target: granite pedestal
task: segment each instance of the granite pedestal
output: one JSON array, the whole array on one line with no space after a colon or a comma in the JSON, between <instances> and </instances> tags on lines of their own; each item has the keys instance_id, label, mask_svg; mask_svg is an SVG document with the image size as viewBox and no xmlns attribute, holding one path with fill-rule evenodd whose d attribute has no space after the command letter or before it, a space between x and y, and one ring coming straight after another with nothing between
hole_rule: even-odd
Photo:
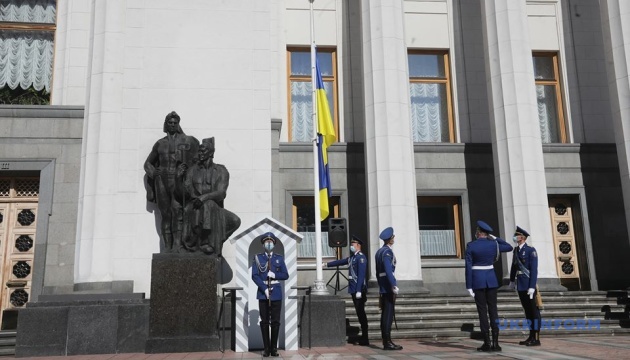
<instances>
[{"instance_id":1,"label":"granite pedestal","mask_svg":"<svg viewBox=\"0 0 630 360\"><path fill-rule=\"evenodd\" d=\"M215 351L219 349L219 338L217 332L217 270L220 262L214 257L198 254L154 254L152 263L149 335L145 349L145 353L161 353Z\"/></svg>"}]
</instances>

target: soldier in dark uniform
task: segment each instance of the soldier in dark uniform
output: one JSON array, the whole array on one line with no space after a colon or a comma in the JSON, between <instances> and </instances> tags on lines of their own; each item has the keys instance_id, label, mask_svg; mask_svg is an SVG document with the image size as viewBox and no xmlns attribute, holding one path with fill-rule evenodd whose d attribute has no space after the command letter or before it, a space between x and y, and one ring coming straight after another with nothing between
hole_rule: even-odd
<instances>
[{"instance_id":1,"label":"soldier in dark uniform","mask_svg":"<svg viewBox=\"0 0 630 360\"><path fill-rule=\"evenodd\" d=\"M348 265L349 273L348 293L351 294L353 302L361 327L362 334L357 343L362 346L369 346L368 331L368 322L365 310L365 304L367 300L366 294L367 290L366 280L367 264L367 258L361 251L363 243L359 238L353 235L351 242L350 251L351 255L343 259L332 261L324 265L327 267L331 267L343 265Z\"/></svg>"},{"instance_id":2,"label":"soldier in dark uniform","mask_svg":"<svg viewBox=\"0 0 630 360\"><path fill-rule=\"evenodd\" d=\"M502 351L498 341L499 333L497 318L498 320L497 299L497 291L499 284L494 269L493 263L498 260L501 252L509 252L514 248L502 239L491 235L492 229L489 225L482 221L478 221L475 237L477 239L467 244L465 258L465 263L466 287L470 294L474 297L480 321L480 329L484 339L483 345L476 350L481 351ZM492 345L490 342L489 328L492 327ZM488 323L488 314L490 318L490 327Z\"/></svg>"},{"instance_id":3,"label":"soldier in dark uniform","mask_svg":"<svg viewBox=\"0 0 630 360\"><path fill-rule=\"evenodd\" d=\"M380 326L384 350L401 350L402 346L394 344L391 340L391 328L395 312L395 302L399 289L394 275L396 264L396 259L391 247L393 246L395 235L392 227L388 227L381 232L379 238L384 241L384 245L375 253L377 279L379 287L381 310L381 315Z\"/></svg>"},{"instance_id":4,"label":"soldier in dark uniform","mask_svg":"<svg viewBox=\"0 0 630 360\"><path fill-rule=\"evenodd\" d=\"M530 333L528 338L524 341L519 342L520 345L533 346L541 346L539 336L541 321L541 315L536 303L538 260L535 248L527 245L526 241L529 236L528 232L517 226L513 239L519 246L514 249L514 253L510 275L510 288L514 289L516 281L516 288L527 319L530 325Z\"/></svg>"},{"instance_id":5,"label":"soldier in dark uniform","mask_svg":"<svg viewBox=\"0 0 630 360\"><path fill-rule=\"evenodd\" d=\"M259 300L260 324L264 347L263 357L278 356L277 350L283 294L282 284L278 280L286 280L289 276L283 256L273 253L274 246L278 240L274 233L269 232L261 235L261 242L265 248L265 252L257 254L254 259L252 270L252 278L258 287L257 298ZM271 324L271 339L269 330Z\"/></svg>"}]
</instances>

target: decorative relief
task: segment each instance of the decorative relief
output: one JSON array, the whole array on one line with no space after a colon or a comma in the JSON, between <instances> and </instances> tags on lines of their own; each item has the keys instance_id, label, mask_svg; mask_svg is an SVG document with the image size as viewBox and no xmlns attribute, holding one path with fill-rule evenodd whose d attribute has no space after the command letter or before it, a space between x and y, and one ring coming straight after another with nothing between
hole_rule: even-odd
<instances>
[{"instance_id":1,"label":"decorative relief","mask_svg":"<svg viewBox=\"0 0 630 360\"><path fill-rule=\"evenodd\" d=\"M12 271L15 276L20 279L25 278L31 273L31 266L25 261L18 261L13 267Z\"/></svg>"},{"instance_id":2,"label":"decorative relief","mask_svg":"<svg viewBox=\"0 0 630 360\"><path fill-rule=\"evenodd\" d=\"M569 262L564 262L562 266L562 272L568 275L572 273L573 273L574 269L574 265Z\"/></svg>"},{"instance_id":3,"label":"decorative relief","mask_svg":"<svg viewBox=\"0 0 630 360\"><path fill-rule=\"evenodd\" d=\"M23 226L28 226L32 224L35 220L35 214L29 209L23 209L18 215L18 222Z\"/></svg>"},{"instance_id":4,"label":"decorative relief","mask_svg":"<svg viewBox=\"0 0 630 360\"><path fill-rule=\"evenodd\" d=\"M570 253L572 248L570 243L566 241L562 241L559 246L559 250L564 254L568 254Z\"/></svg>"},{"instance_id":5,"label":"decorative relief","mask_svg":"<svg viewBox=\"0 0 630 360\"><path fill-rule=\"evenodd\" d=\"M561 215L565 215L567 211L567 207L563 204L560 203L555 206L555 210L556 214Z\"/></svg>"},{"instance_id":6,"label":"decorative relief","mask_svg":"<svg viewBox=\"0 0 630 360\"><path fill-rule=\"evenodd\" d=\"M21 307L25 305L28 301L29 297L29 294L23 289L17 289L12 292L10 296L10 300L11 304L17 307Z\"/></svg>"},{"instance_id":7,"label":"decorative relief","mask_svg":"<svg viewBox=\"0 0 630 360\"><path fill-rule=\"evenodd\" d=\"M28 235L21 235L16 239L15 243L15 247L21 252L25 252L29 250L33 247L33 239Z\"/></svg>"},{"instance_id":8,"label":"decorative relief","mask_svg":"<svg viewBox=\"0 0 630 360\"><path fill-rule=\"evenodd\" d=\"M560 234L564 235L568 233L569 231L569 225L565 222L559 222L557 226L557 230Z\"/></svg>"}]
</instances>

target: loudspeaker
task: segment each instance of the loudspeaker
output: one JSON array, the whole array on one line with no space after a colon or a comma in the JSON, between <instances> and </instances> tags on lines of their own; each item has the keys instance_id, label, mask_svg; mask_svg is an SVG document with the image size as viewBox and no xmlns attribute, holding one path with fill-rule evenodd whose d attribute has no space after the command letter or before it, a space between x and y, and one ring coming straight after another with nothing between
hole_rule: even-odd
<instances>
[{"instance_id":1,"label":"loudspeaker","mask_svg":"<svg viewBox=\"0 0 630 360\"><path fill-rule=\"evenodd\" d=\"M348 243L346 225L346 218L329 218L328 223L328 241L329 247L346 247Z\"/></svg>"}]
</instances>

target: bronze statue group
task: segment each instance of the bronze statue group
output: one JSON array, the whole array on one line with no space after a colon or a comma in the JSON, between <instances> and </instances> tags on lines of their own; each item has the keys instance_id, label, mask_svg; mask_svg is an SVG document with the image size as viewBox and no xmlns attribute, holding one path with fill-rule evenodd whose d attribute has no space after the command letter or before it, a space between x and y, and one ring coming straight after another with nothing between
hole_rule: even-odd
<instances>
[{"instance_id":1,"label":"bronze statue group","mask_svg":"<svg viewBox=\"0 0 630 360\"><path fill-rule=\"evenodd\" d=\"M240 225L241 221L238 216L224 208L223 204L229 183L229 173L223 165L214 163L215 144L213 138L204 138L200 144L196 137L185 135L180 125L180 116L174 111L166 115L163 128L166 136L156 142L144 164L147 177L147 200L156 204L160 214L160 228L164 246L163 252L182 253L199 253L221 257L223 244ZM513 240L518 247L514 248L504 240L492 235L492 228L483 221L478 221L474 240L466 245L465 268L466 288L475 301L484 343L476 350L485 352L500 351L497 302L498 281L493 266L503 252L514 251L510 276L510 289L516 288L530 328L530 336L519 344L527 346L540 346L539 333L541 317L537 302L537 271L538 263L536 250L525 243L529 233L517 226ZM283 292L281 282L289 277L283 257L273 251L278 239L276 235L270 232L259 237L265 251L255 256L252 267L252 279L257 286L264 357L277 355ZM379 290L380 326L383 350L401 350L402 346L392 343L391 330L395 314L396 298L399 292L395 275L396 259L393 250L395 235L392 227L387 227L378 235L384 244L375 254L376 275ZM348 286L361 328L361 335L352 341L357 345L369 346L368 322L365 310L367 298L367 259L362 250L363 241L353 235L348 257L322 264L329 267L347 265L349 270Z\"/></svg>"}]
</instances>

